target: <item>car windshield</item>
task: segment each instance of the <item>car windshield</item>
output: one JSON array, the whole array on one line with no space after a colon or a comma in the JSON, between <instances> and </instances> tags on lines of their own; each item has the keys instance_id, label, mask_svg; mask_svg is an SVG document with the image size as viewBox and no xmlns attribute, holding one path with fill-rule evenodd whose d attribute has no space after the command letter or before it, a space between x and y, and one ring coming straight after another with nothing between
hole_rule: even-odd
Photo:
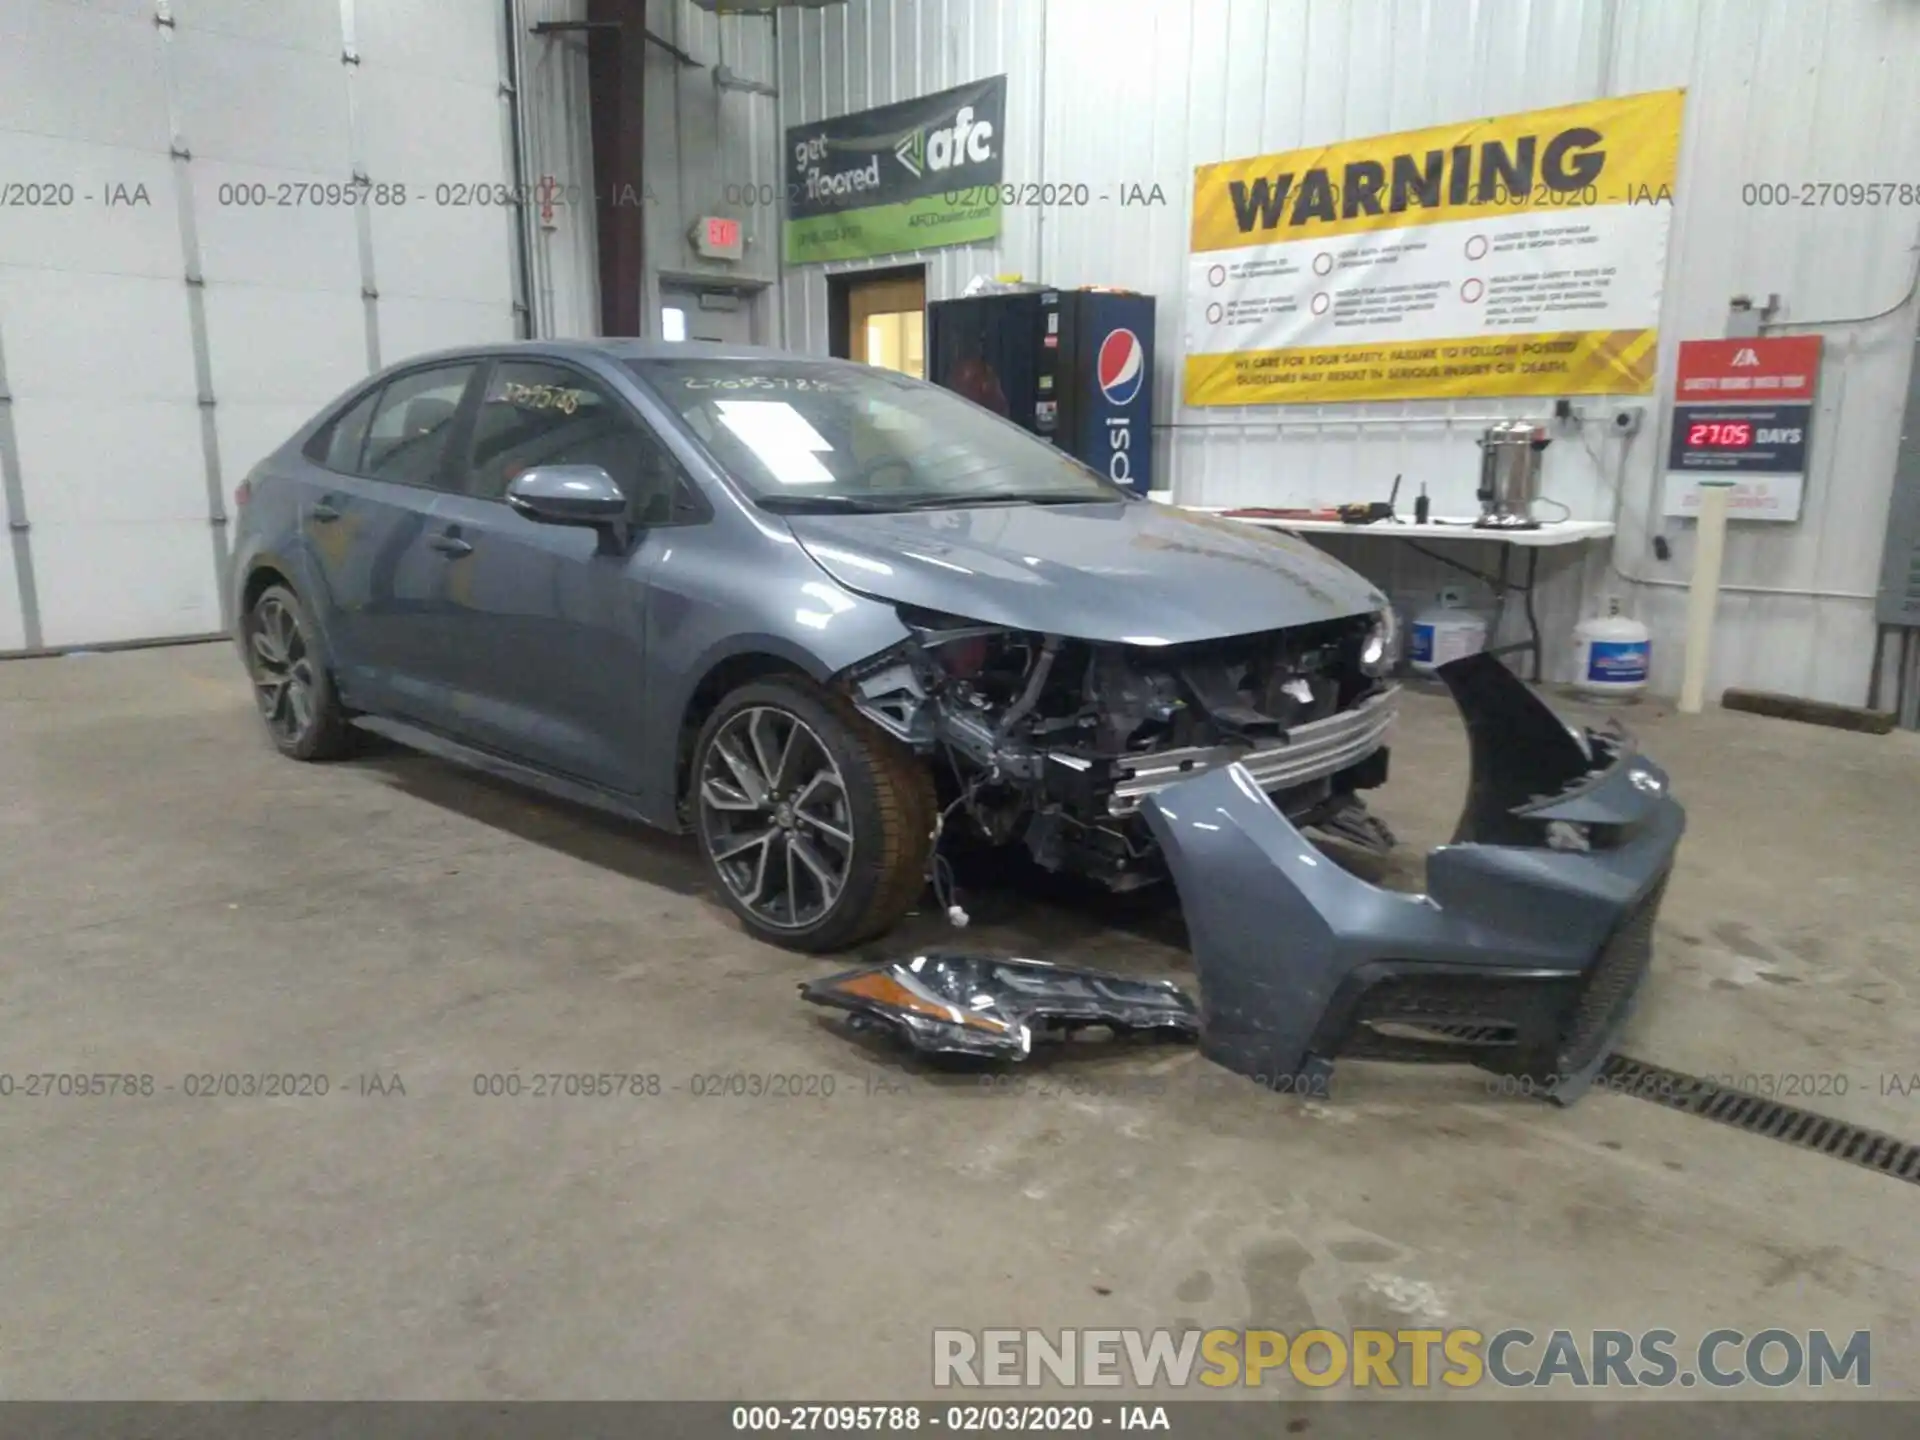
<instances>
[{"instance_id":1,"label":"car windshield","mask_svg":"<svg viewBox=\"0 0 1920 1440\"><path fill-rule=\"evenodd\" d=\"M811 361L669 360L630 361L633 370L671 406L725 468L765 507L785 511L890 510L1001 503L1061 504L1119 500L1129 495L1065 453L945 390L883 369Z\"/></svg>"}]
</instances>

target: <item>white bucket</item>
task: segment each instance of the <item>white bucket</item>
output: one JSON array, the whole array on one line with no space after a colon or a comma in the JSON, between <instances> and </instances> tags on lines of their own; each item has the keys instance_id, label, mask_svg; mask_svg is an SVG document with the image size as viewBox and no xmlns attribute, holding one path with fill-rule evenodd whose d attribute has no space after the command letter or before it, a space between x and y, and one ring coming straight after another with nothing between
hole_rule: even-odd
<instances>
[{"instance_id":1,"label":"white bucket","mask_svg":"<svg viewBox=\"0 0 1920 1440\"><path fill-rule=\"evenodd\" d=\"M1431 674L1438 666L1483 650L1487 640L1487 622L1481 614L1445 603L1454 596L1445 595L1439 605L1422 611L1414 617L1409 628L1408 661L1413 670L1421 674Z\"/></svg>"}]
</instances>

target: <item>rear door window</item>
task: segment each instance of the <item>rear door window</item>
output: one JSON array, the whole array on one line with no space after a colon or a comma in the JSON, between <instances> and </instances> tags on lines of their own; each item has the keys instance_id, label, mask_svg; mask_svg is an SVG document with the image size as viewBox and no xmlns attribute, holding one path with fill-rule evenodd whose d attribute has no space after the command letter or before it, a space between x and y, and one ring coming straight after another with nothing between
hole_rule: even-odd
<instances>
[{"instance_id":1,"label":"rear door window","mask_svg":"<svg viewBox=\"0 0 1920 1440\"><path fill-rule=\"evenodd\" d=\"M420 486L443 487L447 446L464 392L477 367L473 362L408 373L395 378L382 390L368 426L359 473L375 479Z\"/></svg>"}]
</instances>

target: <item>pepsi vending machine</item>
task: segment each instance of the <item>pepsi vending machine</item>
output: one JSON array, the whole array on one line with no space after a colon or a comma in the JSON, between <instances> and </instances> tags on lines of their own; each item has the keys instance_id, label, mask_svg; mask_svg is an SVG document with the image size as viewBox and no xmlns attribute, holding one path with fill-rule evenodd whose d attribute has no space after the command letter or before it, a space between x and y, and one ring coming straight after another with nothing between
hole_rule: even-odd
<instances>
[{"instance_id":1,"label":"pepsi vending machine","mask_svg":"<svg viewBox=\"0 0 1920 1440\"><path fill-rule=\"evenodd\" d=\"M1016 422L1141 495L1151 488L1151 393L1154 302L1151 296L1110 291L1033 289L934 302L928 309L929 378Z\"/></svg>"}]
</instances>

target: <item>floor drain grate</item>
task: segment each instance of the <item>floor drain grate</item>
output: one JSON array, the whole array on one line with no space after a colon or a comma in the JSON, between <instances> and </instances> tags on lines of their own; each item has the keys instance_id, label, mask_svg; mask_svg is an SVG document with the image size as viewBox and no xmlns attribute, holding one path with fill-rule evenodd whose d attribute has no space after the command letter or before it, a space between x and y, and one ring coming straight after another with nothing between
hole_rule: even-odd
<instances>
[{"instance_id":1,"label":"floor drain grate","mask_svg":"<svg viewBox=\"0 0 1920 1440\"><path fill-rule=\"evenodd\" d=\"M1885 1134L1742 1090L1725 1087L1703 1078L1616 1054L1607 1059L1595 1083L1616 1093L1629 1095L1863 1167L1914 1184L1920 1184L1920 1147Z\"/></svg>"}]
</instances>

